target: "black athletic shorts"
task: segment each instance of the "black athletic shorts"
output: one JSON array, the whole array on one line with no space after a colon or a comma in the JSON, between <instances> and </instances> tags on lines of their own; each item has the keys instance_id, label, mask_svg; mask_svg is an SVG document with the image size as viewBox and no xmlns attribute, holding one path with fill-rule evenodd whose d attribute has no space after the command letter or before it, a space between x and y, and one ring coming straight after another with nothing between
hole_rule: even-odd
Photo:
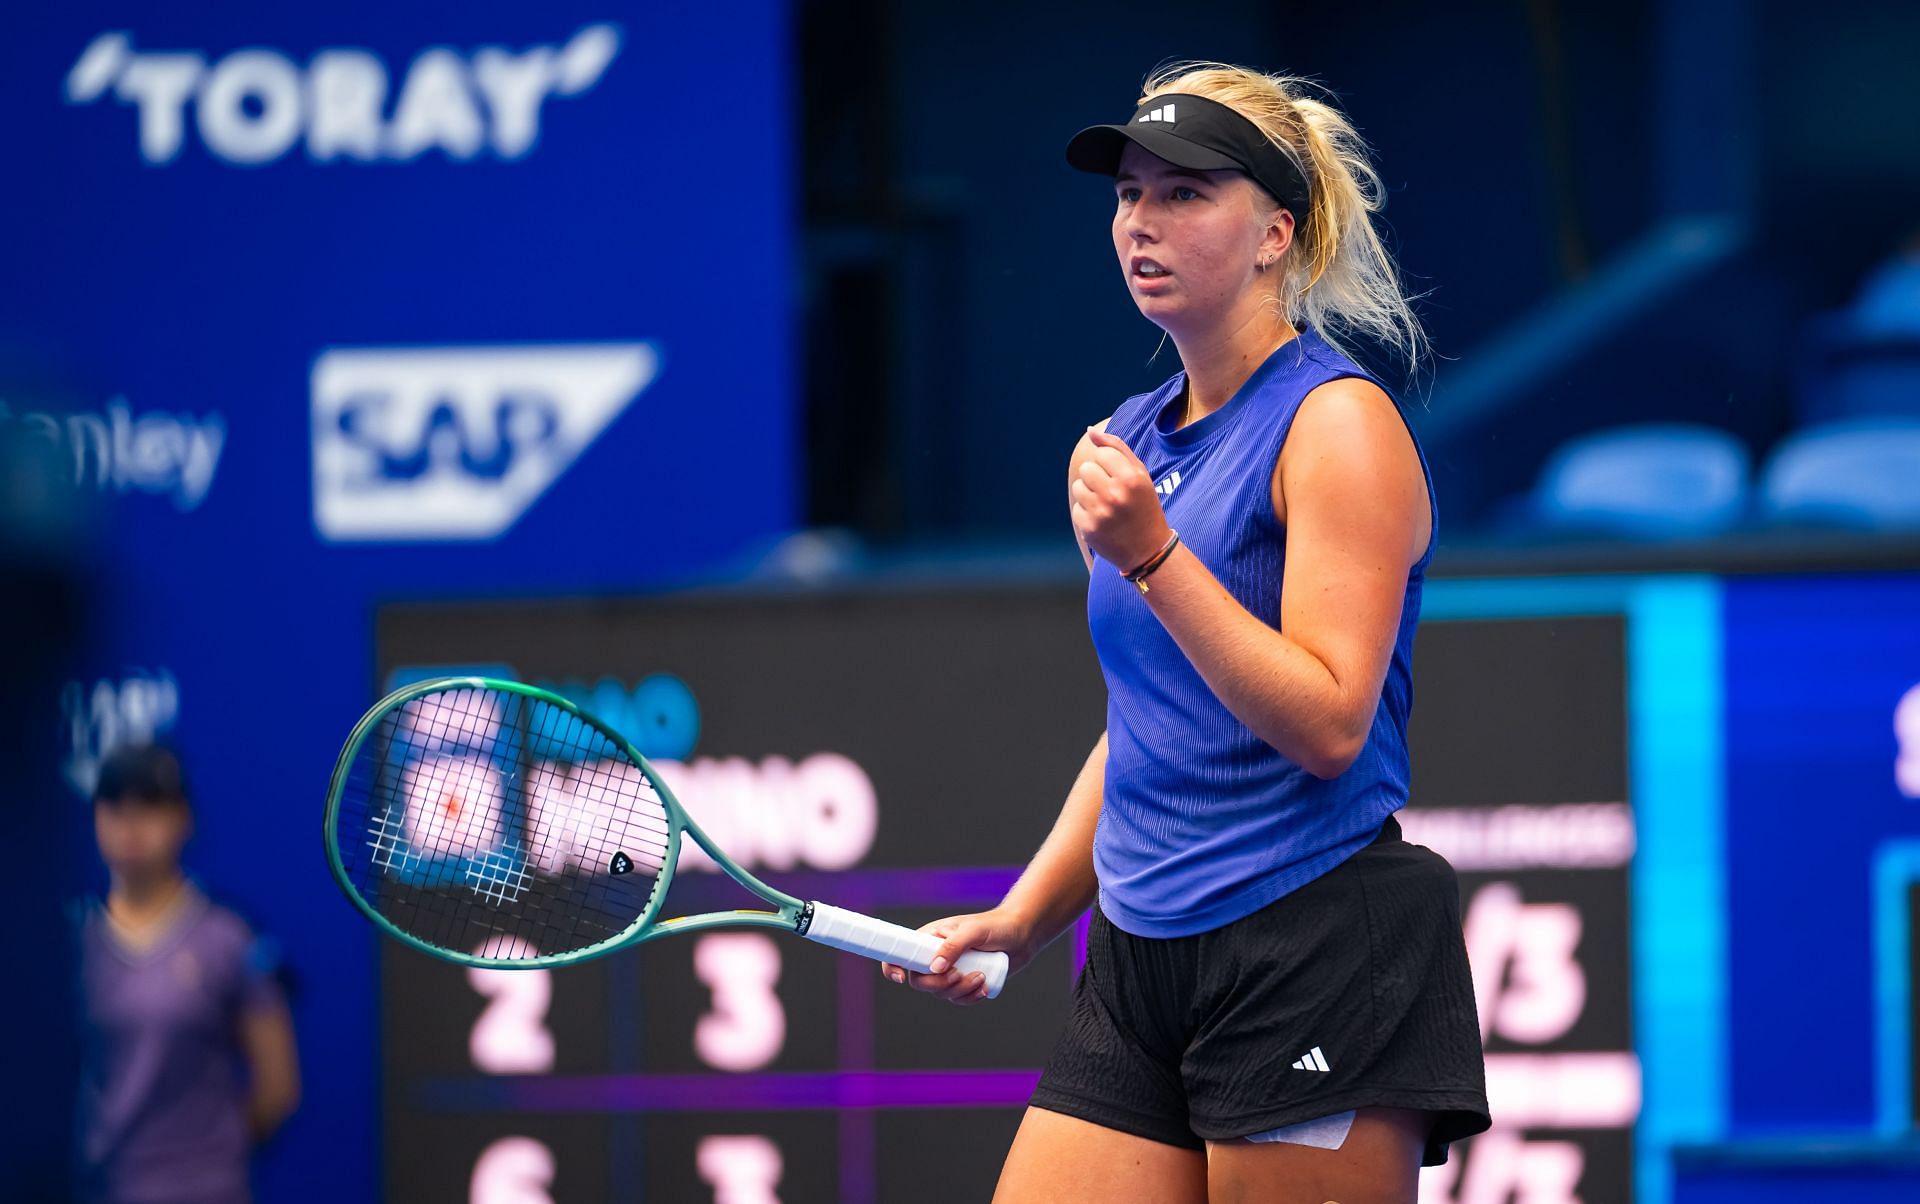
<instances>
[{"instance_id":1,"label":"black athletic shorts","mask_svg":"<svg viewBox=\"0 0 1920 1204\"><path fill-rule=\"evenodd\" d=\"M1458 885L1453 869L1437 853L1403 841L1397 822L1389 818L1377 839L1338 867L1251 915L1211 932L1171 939L1141 938L1116 929L1096 907L1070 1020L1031 1099L1031 1105L1160 1142L1194 1148L1372 1105L1419 1110L1433 1117L1423 1162L1442 1164L1450 1142L1486 1130L1490 1124L1475 998L1462 933Z\"/></svg>"}]
</instances>

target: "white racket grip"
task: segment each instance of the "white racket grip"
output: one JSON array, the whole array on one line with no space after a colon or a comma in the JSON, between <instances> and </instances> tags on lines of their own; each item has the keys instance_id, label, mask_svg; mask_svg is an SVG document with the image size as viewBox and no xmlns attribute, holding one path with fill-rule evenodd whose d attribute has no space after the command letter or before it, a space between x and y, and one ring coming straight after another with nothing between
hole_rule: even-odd
<instances>
[{"instance_id":1,"label":"white racket grip","mask_svg":"<svg viewBox=\"0 0 1920 1204\"><path fill-rule=\"evenodd\" d=\"M922 973L931 972L931 962L942 942L938 938L856 912L842 909L815 901L812 905L812 916L805 938L847 952L910 967ZM1010 960L1004 952L968 951L954 965L961 973L980 972L986 977L986 998L996 998L1005 984Z\"/></svg>"}]
</instances>

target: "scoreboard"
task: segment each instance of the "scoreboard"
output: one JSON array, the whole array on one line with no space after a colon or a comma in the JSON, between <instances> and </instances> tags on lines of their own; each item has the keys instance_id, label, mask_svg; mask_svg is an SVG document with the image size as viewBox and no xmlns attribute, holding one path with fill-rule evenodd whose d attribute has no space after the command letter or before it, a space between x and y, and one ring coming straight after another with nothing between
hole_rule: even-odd
<instances>
[{"instance_id":1,"label":"scoreboard","mask_svg":"<svg viewBox=\"0 0 1920 1204\"><path fill-rule=\"evenodd\" d=\"M389 1199L843 1201L985 1198L1070 999L1079 943L1062 938L989 1005L961 1010L884 981L874 963L761 932L720 932L669 940L562 971L466 971L386 941L381 948L385 1173ZM1104 721L1104 690L1085 636L1081 596L1068 591L945 592L387 608L378 623L383 680L449 668L489 668L569 694L634 739L721 848L778 887L911 925L995 904L1043 838ZM749 896L701 858L683 855L668 913L747 905Z\"/></svg>"},{"instance_id":2,"label":"scoreboard","mask_svg":"<svg viewBox=\"0 0 1920 1204\"><path fill-rule=\"evenodd\" d=\"M1064 1022L1084 946L1084 920L987 1004L962 1010L883 981L873 963L762 932L719 932L668 940L560 971L474 971L441 963L394 942L380 943L384 1165L389 1200L534 1204L608 1200L774 1202L988 1199L1028 1095ZM531 681L570 696L630 736L724 849L778 887L910 925L995 904L1041 841L1104 722L1104 691L1085 631L1083 590L1075 584L389 606L378 614L378 655L384 683L448 671L482 671ZM1639 1081L1630 1022L1628 871L1636 834L1627 792L1626 619L1616 616L1425 622L1415 660L1414 803L1402 816L1408 837L1446 853L1459 871L1497 1128L1423 1176L1423 1204L1630 1199ZM740 905L748 896L699 857L683 855L668 914Z\"/></svg>"},{"instance_id":3,"label":"scoreboard","mask_svg":"<svg viewBox=\"0 0 1920 1204\"><path fill-rule=\"evenodd\" d=\"M1632 1200L1632 1143L1642 1098L1632 1031L1629 871L1637 835L1627 790L1626 619L1609 616L1423 622L1415 667L1417 699L1410 731L1414 799L1400 815L1406 839L1434 848L1453 864L1461 882L1463 918L1483 1038L1493 1130L1456 1148L1447 1165L1423 1172L1421 1204L1474 1204L1607 1202Z\"/></svg>"}]
</instances>

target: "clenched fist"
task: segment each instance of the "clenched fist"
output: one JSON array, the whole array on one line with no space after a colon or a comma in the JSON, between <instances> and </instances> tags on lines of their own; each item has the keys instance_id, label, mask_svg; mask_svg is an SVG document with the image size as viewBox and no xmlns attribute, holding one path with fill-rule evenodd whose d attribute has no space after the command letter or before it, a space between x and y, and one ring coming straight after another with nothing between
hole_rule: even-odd
<instances>
[{"instance_id":1,"label":"clenched fist","mask_svg":"<svg viewBox=\"0 0 1920 1204\"><path fill-rule=\"evenodd\" d=\"M1070 485L1071 517L1084 542L1095 554L1125 574L1157 554L1170 538L1171 530L1148 470L1123 439L1091 428L1086 436L1094 445L1092 452L1078 463Z\"/></svg>"}]
</instances>

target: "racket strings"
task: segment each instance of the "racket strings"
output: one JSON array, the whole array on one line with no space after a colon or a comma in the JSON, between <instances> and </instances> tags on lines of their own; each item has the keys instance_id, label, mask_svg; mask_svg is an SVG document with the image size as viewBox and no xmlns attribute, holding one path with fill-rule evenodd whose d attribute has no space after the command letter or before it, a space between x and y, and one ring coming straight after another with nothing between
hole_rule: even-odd
<instances>
[{"instance_id":1,"label":"racket strings","mask_svg":"<svg viewBox=\"0 0 1920 1204\"><path fill-rule=\"evenodd\" d=\"M672 828L656 787L610 736L565 708L517 692L472 687L434 691L407 701L381 717L355 754L336 806L336 851L360 897L394 926L427 944L453 952L525 960L587 949L625 933L648 912L666 864Z\"/></svg>"}]
</instances>

